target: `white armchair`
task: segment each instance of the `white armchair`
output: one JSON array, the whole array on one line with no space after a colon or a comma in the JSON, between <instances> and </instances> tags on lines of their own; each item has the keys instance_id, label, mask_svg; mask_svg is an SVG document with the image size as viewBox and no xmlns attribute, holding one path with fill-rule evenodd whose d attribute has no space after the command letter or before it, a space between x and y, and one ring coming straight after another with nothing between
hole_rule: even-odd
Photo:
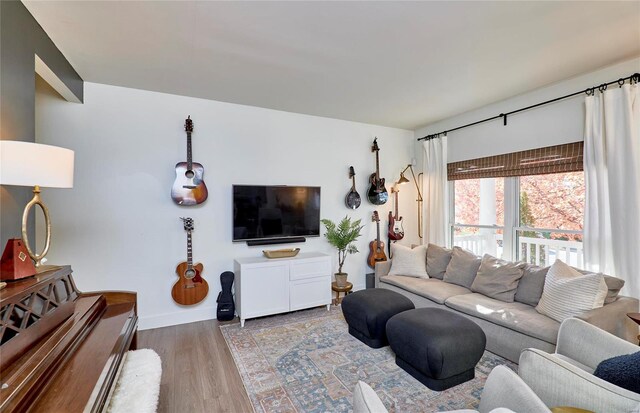
<instances>
[{"instance_id":1,"label":"white armchair","mask_svg":"<svg viewBox=\"0 0 640 413\"><path fill-rule=\"evenodd\" d=\"M561 324L555 353L551 354L535 349L526 349L520 354L518 374L537 396L548 406L570 406L598 412L630 412L640 408L640 395L595 377L593 373L600 362L611 357L639 352L640 347L613 335L577 318L569 318Z\"/></svg>"},{"instance_id":2,"label":"white armchair","mask_svg":"<svg viewBox=\"0 0 640 413\"><path fill-rule=\"evenodd\" d=\"M482 394L478 411L482 413L512 413L516 411L520 413L544 413L550 411L540 399L533 393L516 373L504 366L497 366L491 372L488 377ZM388 411L373 389L364 382L359 382L353 392L353 405L354 413L387 413ZM474 410L456 410L448 413L478 413Z\"/></svg>"}]
</instances>

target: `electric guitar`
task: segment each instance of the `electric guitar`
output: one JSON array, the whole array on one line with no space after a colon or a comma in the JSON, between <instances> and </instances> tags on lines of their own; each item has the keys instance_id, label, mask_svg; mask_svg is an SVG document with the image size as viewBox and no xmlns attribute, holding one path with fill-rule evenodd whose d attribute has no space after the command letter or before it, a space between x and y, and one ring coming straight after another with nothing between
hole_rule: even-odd
<instances>
[{"instance_id":1,"label":"electric guitar","mask_svg":"<svg viewBox=\"0 0 640 413\"><path fill-rule=\"evenodd\" d=\"M180 162L175 165L176 177L172 187L171 196L176 204L186 206L190 206L203 203L208 198L208 191L205 183L203 179L204 171L203 164L192 162L192 141L193 123L189 116L185 121L185 129L187 136L187 162Z\"/></svg>"},{"instance_id":2,"label":"electric guitar","mask_svg":"<svg viewBox=\"0 0 640 413\"><path fill-rule=\"evenodd\" d=\"M348 208L356 210L360 206L361 202L361 198L359 194L356 190L355 183L355 171L352 165L350 168L349 176L352 180L352 186L348 194L346 195L345 202Z\"/></svg>"},{"instance_id":3,"label":"electric guitar","mask_svg":"<svg viewBox=\"0 0 640 413\"><path fill-rule=\"evenodd\" d=\"M394 195L395 199L395 215L389 210L388 227L388 236L390 240L397 241L403 239L404 235L404 230L402 220L403 218L398 215L398 191L392 188L391 191Z\"/></svg>"},{"instance_id":4,"label":"electric guitar","mask_svg":"<svg viewBox=\"0 0 640 413\"><path fill-rule=\"evenodd\" d=\"M376 222L377 232L376 240L370 242L369 246L370 252L368 257L367 262L370 267L375 269L375 263L380 262L387 261L387 257L385 253L385 243L380 240L380 228L378 212L374 210L372 218L372 222Z\"/></svg>"},{"instance_id":5,"label":"electric guitar","mask_svg":"<svg viewBox=\"0 0 640 413\"><path fill-rule=\"evenodd\" d=\"M379 176L379 148L377 144L377 138L375 138L373 144L371 151L375 152L376 158L376 172L371 174L370 179L370 185L367 196L370 202L375 205L382 205L386 203L388 199L388 195L387 191L385 187L385 179Z\"/></svg>"},{"instance_id":6,"label":"electric guitar","mask_svg":"<svg viewBox=\"0 0 640 413\"><path fill-rule=\"evenodd\" d=\"M201 263L193 264L192 253L192 232L194 229L193 218L182 218L184 225L184 230L187 231L187 261L179 264L176 269L176 273L179 279L172 288L172 297L175 302L182 305L191 305L199 303L207 296L209 288L208 283L202 277L203 266Z\"/></svg>"}]
</instances>

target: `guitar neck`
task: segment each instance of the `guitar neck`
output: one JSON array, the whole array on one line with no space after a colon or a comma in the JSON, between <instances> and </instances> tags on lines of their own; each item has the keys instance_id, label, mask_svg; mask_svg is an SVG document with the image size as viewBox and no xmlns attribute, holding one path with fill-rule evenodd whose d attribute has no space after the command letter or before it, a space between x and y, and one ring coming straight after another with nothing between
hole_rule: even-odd
<instances>
[{"instance_id":1,"label":"guitar neck","mask_svg":"<svg viewBox=\"0 0 640 413\"><path fill-rule=\"evenodd\" d=\"M187 263L188 269L192 269L193 268L192 249L192 236L191 231L187 231Z\"/></svg>"},{"instance_id":2,"label":"guitar neck","mask_svg":"<svg viewBox=\"0 0 640 413\"><path fill-rule=\"evenodd\" d=\"M379 181L380 177L379 176L379 152L380 151L376 150L376 181Z\"/></svg>"},{"instance_id":3,"label":"guitar neck","mask_svg":"<svg viewBox=\"0 0 640 413\"><path fill-rule=\"evenodd\" d=\"M188 131L187 132L187 165L188 163L187 168L190 172L192 169L192 138L191 136L192 132Z\"/></svg>"},{"instance_id":4,"label":"guitar neck","mask_svg":"<svg viewBox=\"0 0 640 413\"><path fill-rule=\"evenodd\" d=\"M377 228L377 235L376 240L379 245L380 241L380 226L379 221L376 222Z\"/></svg>"},{"instance_id":5,"label":"guitar neck","mask_svg":"<svg viewBox=\"0 0 640 413\"><path fill-rule=\"evenodd\" d=\"M393 218L397 219L399 218L398 213L398 191L396 191L394 192L395 198L395 217Z\"/></svg>"},{"instance_id":6,"label":"guitar neck","mask_svg":"<svg viewBox=\"0 0 640 413\"><path fill-rule=\"evenodd\" d=\"M352 191L354 192L356 191L355 182L355 176L356 175L352 176Z\"/></svg>"}]
</instances>

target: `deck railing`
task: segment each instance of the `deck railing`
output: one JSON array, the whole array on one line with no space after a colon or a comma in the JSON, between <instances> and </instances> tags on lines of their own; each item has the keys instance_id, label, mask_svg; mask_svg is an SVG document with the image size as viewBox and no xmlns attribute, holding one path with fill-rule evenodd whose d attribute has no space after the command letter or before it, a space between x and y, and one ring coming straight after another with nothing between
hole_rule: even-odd
<instances>
[{"instance_id":1,"label":"deck railing","mask_svg":"<svg viewBox=\"0 0 640 413\"><path fill-rule=\"evenodd\" d=\"M556 259L560 259L565 263L578 268L584 268L583 244L579 241L564 240L519 236L517 238L518 249L517 247L518 260L541 266L550 266ZM498 257L502 257L503 247L503 234L494 233L483 233L458 235L454 234L454 245L459 246L468 250L479 256L487 253ZM564 233L556 229L554 233ZM575 230L567 233L576 234Z\"/></svg>"}]
</instances>

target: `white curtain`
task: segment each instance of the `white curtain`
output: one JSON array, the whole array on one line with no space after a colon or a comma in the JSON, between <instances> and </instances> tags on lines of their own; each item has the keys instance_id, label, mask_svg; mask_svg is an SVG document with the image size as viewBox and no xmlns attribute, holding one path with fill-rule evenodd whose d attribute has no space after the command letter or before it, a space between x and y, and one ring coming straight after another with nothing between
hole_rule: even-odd
<instances>
[{"instance_id":1,"label":"white curtain","mask_svg":"<svg viewBox=\"0 0 640 413\"><path fill-rule=\"evenodd\" d=\"M614 275L625 280L624 294L640 298L640 94L638 85L625 84L622 88L617 87L607 90L603 93L596 91L594 96L587 96L585 103L586 113L584 163L586 183L586 200L584 234L584 252L587 269Z\"/></svg>"},{"instance_id":2,"label":"white curtain","mask_svg":"<svg viewBox=\"0 0 640 413\"><path fill-rule=\"evenodd\" d=\"M446 247L448 240L449 210L449 198L447 176L447 144L446 137L442 137L429 140L423 142L424 154L424 163L423 167L424 175L422 192L424 201L423 206L423 244L431 243Z\"/></svg>"}]
</instances>

